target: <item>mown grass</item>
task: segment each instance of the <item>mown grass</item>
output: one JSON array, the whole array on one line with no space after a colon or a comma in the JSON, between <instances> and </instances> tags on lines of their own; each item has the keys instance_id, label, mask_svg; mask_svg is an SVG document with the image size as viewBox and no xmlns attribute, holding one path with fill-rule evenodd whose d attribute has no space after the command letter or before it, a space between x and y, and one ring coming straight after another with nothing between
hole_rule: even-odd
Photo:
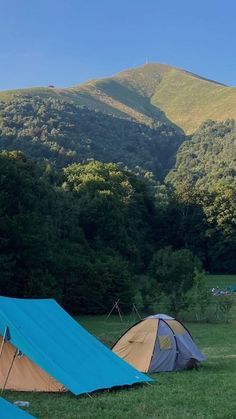
<instances>
[{"instance_id":1,"label":"mown grass","mask_svg":"<svg viewBox=\"0 0 236 419\"><path fill-rule=\"evenodd\" d=\"M76 397L70 393L64 394L48 394L5 392L3 396L11 401L20 400L26 400L30 402L29 412L39 418L44 419L75 419L79 418L108 419L112 418L119 419L134 418L138 419L171 418L236 418L236 401L235 394L236 372L236 324L211 324L189 323L187 325L196 341L208 358L203 364L198 371L186 371L175 373L165 373L153 375L155 382L150 385L140 385L127 388L100 392L92 394L92 398L87 395ZM79 316L78 321L107 345L110 346L130 324L130 316L125 316L122 323L117 316L112 316L107 320L102 316Z\"/></svg>"},{"instance_id":2,"label":"mown grass","mask_svg":"<svg viewBox=\"0 0 236 419\"><path fill-rule=\"evenodd\" d=\"M220 289L225 290L231 285L232 285L236 284L236 275L229 275L225 274L227 275L207 275L207 279L209 286L209 288L217 287L217 285Z\"/></svg>"},{"instance_id":3,"label":"mown grass","mask_svg":"<svg viewBox=\"0 0 236 419\"><path fill-rule=\"evenodd\" d=\"M162 418L220 418L231 419L236 418L235 384L236 380L236 314L232 322L227 324L221 323L212 324L208 323L186 323L196 342L207 356L207 360L203 364L198 371L185 371L181 372L156 374L152 376L155 381L150 385L140 385L119 389L94 393L90 397L87 395L76 397L70 393L62 394L50 394L6 392L2 395L11 401L20 400L26 400L30 402L29 412L39 418L44 419L72 419L83 418L110 419L143 418L147 419ZM96 336L105 344L110 347L125 330L138 320L138 316L123 316L122 322L116 314L106 320L106 316L78 316L79 323ZM236 282L236 275L207 275L209 288L218 286L223 289Z\"/></svg>"}]
</instances>

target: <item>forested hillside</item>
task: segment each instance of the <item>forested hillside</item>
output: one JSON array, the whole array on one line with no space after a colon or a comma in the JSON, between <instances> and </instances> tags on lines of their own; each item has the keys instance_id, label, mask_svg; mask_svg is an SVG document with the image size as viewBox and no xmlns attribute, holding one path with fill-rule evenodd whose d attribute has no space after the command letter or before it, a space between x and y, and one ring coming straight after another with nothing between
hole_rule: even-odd
<instances>
[{"instance_id":1,"label":"forested hillside","mask_svg":"<svg viewBox=\"0 0 236 419\"><path fill-rule=\"evenodd\" d=\"M49 98L21 96L8 102L0 102L0 150L22 150L27 156L41 161L47 159L58 167L63 167L74 162L86 162L93 159L105 162L119 162L133 170L147 172L153 172L158 179L162 179L173 165L175 161L176 151L184 139L184 135L167 125L160 123L151 128L145 125L87 109L55 98Z\"/></svg>"},{"instance_id":2,"label":"forested hillside","mask_svg":"<svg viewBox=\"0 0 236 419\"><path fill-rule=\"evenodd\" d=\"M184 142L178 152L175 169L170 172L166 179L174 188L176 192L178 201L182 202L188 208L188 212L185 219L189 218L195 226L189 227L195 229L198 224L200 238L204 230L204 240L201 244L202 252L208 250L209 269L213 271L218 271L222 269L229 272L236 272L236 266L235 254L236 250L236 122L233 120L229 120L223 123L210 121L203 124L200 129L196 132L191 141ZM187 228L186 237L190 237L190 232ZM202 218L203 222L199 222Z\"/></svg>"}]
</instances>

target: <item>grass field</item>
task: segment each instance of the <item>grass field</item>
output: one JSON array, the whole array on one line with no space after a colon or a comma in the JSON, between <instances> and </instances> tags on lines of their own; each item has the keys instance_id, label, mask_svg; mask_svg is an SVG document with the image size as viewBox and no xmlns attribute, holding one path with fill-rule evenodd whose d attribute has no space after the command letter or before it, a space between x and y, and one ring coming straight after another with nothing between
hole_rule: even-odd
<instances>
[{"instance_id":1,"label":"grass field","mask_svg":"<svg viewBox=\"0 0 236 419\"><path fill-rule=\"evenodd\" d=\"M220 289L226 290L228 286L235 284L236 284L236 275L209 275L207 276L209 287L210 288L214 287L219 286Z\"/></svg>"},{"instance_id":2,"label":"grass field","mask_svg":"<svg viewBox=\"0 0 236 419\"><path fill-rule=\"evenodd\" d=\"M150 385L140 385L113 391L105 391L93 394L91 398L87 396L76 397L71 394L47 394L6 392L2 395L10 401L21 400L27 400L31 403L28 411L40 419L75 419L79 418L108 419L128 419L180 418L213 418L236 419L236 400L235 396L236 378L236 320L228 324L192 323L186 323L196 342L207 356L207 359L198 370L169 373L164 373L153 375L155 382ZM104 316L79 316L78 321L109 347L130 324L131 318L127 316L121 322L117 316L112 316L106 321ZM236 281L232 281L232 277L220 276L209 276L209 284L220 287L224 284L228 285Z\"/></svg>"}]
</instances>

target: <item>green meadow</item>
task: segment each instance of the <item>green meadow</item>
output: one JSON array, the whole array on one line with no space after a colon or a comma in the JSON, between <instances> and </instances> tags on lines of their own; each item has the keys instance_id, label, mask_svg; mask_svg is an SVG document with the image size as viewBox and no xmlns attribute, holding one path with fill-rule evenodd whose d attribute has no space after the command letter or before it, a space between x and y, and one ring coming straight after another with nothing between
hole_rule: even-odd
<instances>
[{"instance_id":1,"label":"green meadow","mask_svg":"<svg viewBox=\"0 0 236 419\"><path fill-rule=\"evenodd\" d=\"M154 380L152 384L140 385L108 391L103 391L87 395L76 397L70 393L60 394L50 394L6 392L2 395L10 401L25 400L30 402L29 412L41 419L75 419L79 418L108 419L112 418L117 419L133 418L137 419L172 418L218 418L231 419L236 418L236 400L235 395L236 373L236 316L228 323L217 322L213 323L186 323L196 342L208 358L198 370L156 374L152 376ZM80 316L77 321L107 345L111 346L116 340L134 321L139 319L126 315L121 322L117 315L111 315L107 321L105 316ZM209 286L227 286L236 281L236 276L211 276L209 278Z\"/></svg>"}]
</instances>

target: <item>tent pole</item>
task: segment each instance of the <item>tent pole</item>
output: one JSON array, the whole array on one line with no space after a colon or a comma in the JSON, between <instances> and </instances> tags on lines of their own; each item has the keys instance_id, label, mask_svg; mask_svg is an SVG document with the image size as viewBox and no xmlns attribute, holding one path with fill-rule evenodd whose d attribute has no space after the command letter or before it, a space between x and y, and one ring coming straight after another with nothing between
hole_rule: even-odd
<instances>
[{"instance_id":1,"label":"tent pole","mask_svg":"<svg viewBox=\"0 0 236 419\"><path fill-rule=\"evenodd\" d=\"M5 389L6 385L12 369L14 361L15 361L16 356L18 352L18 349L16 349L14 355L9 369L8 372L7 376L4 383L3 387L1 391L1 395Z\"/></svg>"},{"instance_id":2,"label":"tent pole","mask_svg":"<svg viewBox=\"0 0 236 419\"><path fill-rule=\"evenodd\" d=\"M111 310L107 316L105 320L107 320L110 316L115 308L117 309L118 302L121 300L119 298L114 304Z\"/></svg>"},{"instance_id":3,"label":"tent pole","mask_svg":"<svg viewBox=\"0 0 236 419\"><path fill-rule=\"evenodd\" d=\"M133 304L133 309L136 313L138 316L141 321L142 319L137 308L135 304Z\"/></svg>"},{"instance_id":4,"label":"tent pole","mask_svg":"<svg viewBox=\"0 0 236 419\"><path fill-rule=\"evenodd\" d=\"M118 304L119 300L115 303L115 305L117 310L121 321L123 320L122 317L120 309Z\"/></svg>"},{"instance_id":5,"label":"tent pole","mask_svg":"<svg viewBox=\"0 0 236 419\"><path fill-rule=\"evenodd\" d=\"M5 341L7 331L7 327L6 327L4 332L2 341L0 351L0 359L3 351L3 348Z\"/></svg>"},{"instance_id":6,"label":"tent pole","mask_svg":"<svg viewBox=\"0 0 236 419\"><path fill-rule=\"evenodd\" d=\"M114 304L111 310L107 316L105 320L107 320L109 318L113 311L115 307L115 304Z\"/></svg>"}]
</instances>

